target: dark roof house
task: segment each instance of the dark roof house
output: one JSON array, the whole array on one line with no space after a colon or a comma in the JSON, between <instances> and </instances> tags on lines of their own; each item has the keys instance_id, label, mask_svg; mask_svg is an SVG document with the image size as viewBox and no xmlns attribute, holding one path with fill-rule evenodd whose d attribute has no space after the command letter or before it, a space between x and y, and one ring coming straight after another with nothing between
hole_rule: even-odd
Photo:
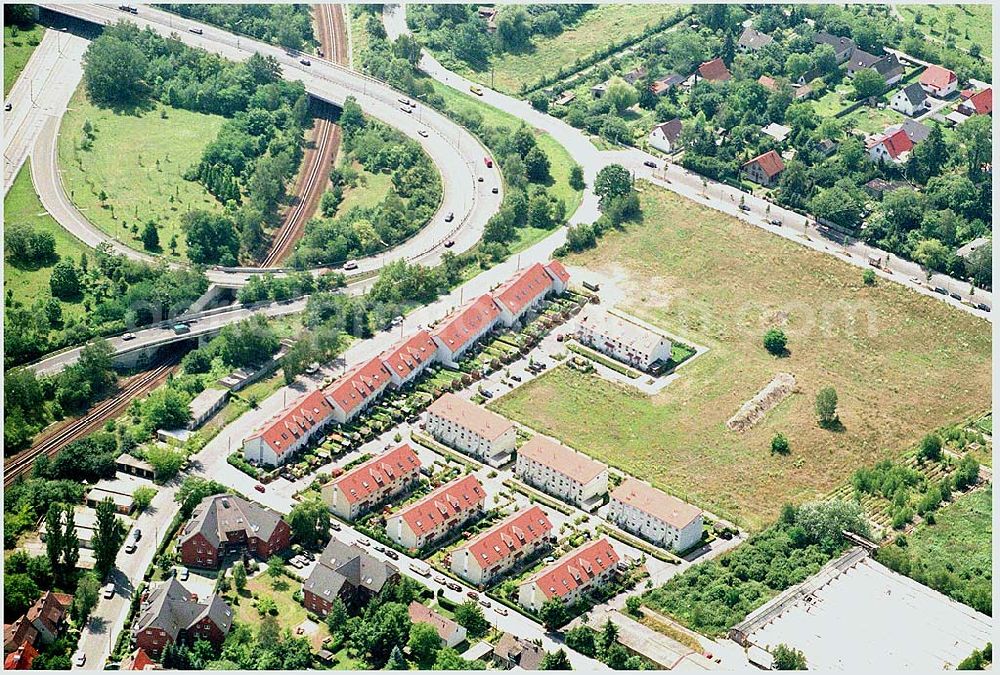
<instances>
[{"instance_id":1,"label":"dark roof house","mask_svg":"<svg viewBox=\"0 0 1000 675\"><path fill-rule=\"evenodd\" d=\"M765 33L759 31L748 25L741 34L737 44L738 48L745 50L756 51L767 45L773 43L773 38Z\"/></svg>"},{"instance_id":2,"label":"dark roof house","mask_svg":"<svg viewBox=\"0 0 1000 675\"><path fill-rule=\"evenodd\" d=\"M356 545L349 545L336 539L331 539L308 578L303 585L307 606L316 605L314 611L326 612L325 607L338 597L348 602L369 597L379 592L385 585L393 582L399 578L399 571L394 565L377 559Z\"/></svg>"}]
</instances>

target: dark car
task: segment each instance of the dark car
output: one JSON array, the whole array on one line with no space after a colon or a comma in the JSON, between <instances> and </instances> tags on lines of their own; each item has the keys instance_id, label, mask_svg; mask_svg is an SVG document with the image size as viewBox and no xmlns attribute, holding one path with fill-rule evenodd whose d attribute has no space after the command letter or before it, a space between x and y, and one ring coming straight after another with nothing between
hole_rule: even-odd
<instances>
[{"instance_id":1,"label":"dark car","mask_svg":"<svg viewBox=\"0 0 1000 675\"><path fill-rule=\"evenodd\" d=\"M980 310L986 312L990 312L991 308L983 303L979 303L975 306Z\"/></svg>"},{"instance_id":2,"label":"dark car","mask_svg":"<svg viewBox=\"0 0 1000 675\"><path fill-rule=\"evenodd\" d=\"M944 295L948 295L948 291L945 289L941 287L934 287L933 290L935 292Z\"/></svg>"},{"instance_id":3,"label":"dark car","mask_svg":"<svg viewBox=\"0 0 1000 675\"><path fill-rule=\"evenodd\" d=\"M498 187L494 187L490 190L494 194L498 194L499 190L498 191Z\"/></svg>"},{"instance_id":4,"label":"dark car","mask_svg":"<svg viewBox=\"0 0 1000 675\"><path fill-rule=\"evenodd\" d=\"M739 204L739 209L745 212L749 212L751 210L750 206L749 206L745 204Z\"/></svg>"},{"instance_id":5,"label":"dark car","mask_svg":"<svg viewBox=\"0 0 1000 675\"><path fill-rule=\"evenodd\" d=\"M9 111L8 112L12 110L12 103L10 102L6 102L5 105L5 111Z\"/></svg>"},{"instance_id":6,"label":"dark car","mask_svg":"<svg viewBox=\"0 0 1000 675\"><path fill-rule=\"evenodd\" d=\"M399 560L399 554L394 550L390 548L386 548L384 552L386 556L393 560Z\"/></svg>"},{"instance_id":7,"label":"dark car","mask_svg":"<svg viewBox=\"0 0 1000 675\"><path fill-rule=\"evenodd\" d=\"M448 588L454 591L460 592L463 588L457 583L448 581L447 586Z\"/></svg>"},{"instance_id":8,"label":"dark car","mask_svg":"<svg viewBox=\"0 0 1000 675\"><path fill-rule=\"evenodd\" d=\"M648 160L643 162L644 166L655 169L658 168L655 162Z\"/></svg>"},{"instance_id":9,"label":"dark car","mask_svg":"<svg viewBox=\"0 0 1000 675\"><path fill-rule=\"evenodd\" d=\"M447 248L451 248L455 244L454 240L449 240L444 243L444 247Z\"/></svg>"},{"instance_id":10,"label":"dark car","mask_svg":"<svg viewBox=\"0 0 1000 675\"><path fill-rule=\"evenodd\" d=\"M309 59L303 58L301 60L300 58L300 63L305 66L311 66L311 62Z\"/></svg>"},{"instance_id":11,"label":"dark car","mask_svg":"<svg viewBox=\"0 0 1000 675\"><path fill-rule=\"evenodd\" d=\"M952 298L960 301L962 300L962 296L957 293L953 292L949 294Z\"/></svg>"},{"instance_id":12,"label":"dark car","mask_svg":"<svg viewBox=\"0 0 1000 675\"><path fill-rule=\"evenodd\" d=\"M770 224L781 227L783 225L782 221L779 219L775 218L770 220Z\"/></svg>"}]
</instances>

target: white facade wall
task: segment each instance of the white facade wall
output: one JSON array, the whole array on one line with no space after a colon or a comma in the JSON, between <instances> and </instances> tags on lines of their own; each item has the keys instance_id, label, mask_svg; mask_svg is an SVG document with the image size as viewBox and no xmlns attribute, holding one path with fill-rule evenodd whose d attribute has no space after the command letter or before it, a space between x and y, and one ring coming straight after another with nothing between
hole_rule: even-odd
<instances>
[{"instance_id":1,"label":"white facade wall","mask_svg":"<svg viewBox=\"0 0 1000 675\"><path fill-rule=\"evenodd\" d=\"M665 548L682 551L694 545L701 539L703 528L703 516L699 514L697 518L681 530L668 523L631 505L622 502L612 497L609 505L608 519L626 531L631 532L656 545Z\"/></svg>"},{"instance_id":2,"label":"white facade wall","mask_svg":"<svg viewBox=\"0 0 1000 675\"><path fill-rule=\"evenodd\" d=\"M402 491L419 478L419 469L415 469L396 480L383 486L362 499L351 502L341 485L331 482L322 487L322 495L324 502L333 513L346 520L352 521L375 505L381 503Z\"/></svg>"},{"instance_id":3,"label":"white facade wall","mask_svg":"<svg viewBox=\"0 0 1000 675\"><path fill-rule=\"evenodd\" d=\"M651 146L666 153L671 153L673 149L670 140L665 135L662 130L657 127L650 132L648 137L648 141Z\"/></svg>"},{"instance_id":4,"label":"white facade wall","mask_svg":"<svg viewBox=\"0 0 1000 675\"><path fill-rule=\"evenodd\" d=\"M670 358L672 345L669 340L661 336L649 352L635 350L616 336L612 336L595 330L596 326L590 325L581 325L578 332L579 341L624 363L643 369L648 369L652 363L658 360L666 360Z\"/></svg>"},{"instance_id":5,"label":"white facade wall","mask_svg":"<svg viewBox=\"0 0 1000 675\"><path fill-rule=\"evenodd\" d=\"M429 413L426 429L436 440L472 456L481 459L492 466L498 466L504 463L515 448L516 436L516 430L513 426L494 440L486 439L467 428L433 413Z\"/></svg>"},{"instance_id":6,"label":"white facade wall","mask_svg":"<svg viewBox=\"0 0 1000 675\"><path fill-rule=\"evenodd\" d=\"M495 562L491 562L485 570L468 547L452 552L450 571L475 585L485 584L505 573L521 561L531 556L546 542L547 538L542 537Z\"/></svg>"},{"instance_id":7,"label":"white facade wall","mask_svg":"<svg viewBox=\"0 0 1000 675\"><path fill-rule=\"evenodd\" d=\"M518 603L523 607L531 611L538 611L549 598L542 590L536 581L528 581L519 586L518 595ZM581 596L594 587L605 584L615 573L615 568L611 567L585 583L570 590L560 597L564 604L570 605L581 599Z\"/></svg>"},{"instance_id":8,"label":"white facade wall","mask_svg":"<svg viewBox=\"0 0 1000 675\"><path fill-rule=\"evenodd\" d=\"M605 470L589 482L583 483L531 458L519 454L516 461L515 474L530 485L562 500L582 508L585 503L608 492L608 471Z\"/></svg>"}]
</instances>

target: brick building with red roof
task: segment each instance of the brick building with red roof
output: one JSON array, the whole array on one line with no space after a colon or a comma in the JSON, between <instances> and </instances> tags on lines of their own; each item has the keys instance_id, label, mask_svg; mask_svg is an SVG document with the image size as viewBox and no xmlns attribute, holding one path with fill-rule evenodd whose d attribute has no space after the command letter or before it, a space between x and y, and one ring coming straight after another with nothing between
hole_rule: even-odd
<instances>
[{"instance_id":1,"label":"brick building with red roof","mask_svg":"<svg viewBox=\"0 0 1000 675\"><path fill-rule=\"evenodd\" d=\"M450 567L451 571L474 585L483 585L489 583L526 560L551 543L553 526L541 508L535 505L525 510L514 514L462 546L452 551Z\"/></svg>"},{"instance_id":2,"label":"brick building with red roof","mask_svg":"<svg viewBox=\"0 0 1000 675\"><path fill-rule=\"evenodd\" d=\"M25 641L15 650L6 655L4 662L4 670L31 670L34 658L38 656L38 652L29 642Z\"/></svg>"},{"instance_id":3,"label":"brick building with red roof","mask_svg":"<svg viewBox=\"0 0 1000 675\"><path fill-rule=\"evenodd\" d=\"M408 549L416 550L442 537L482 513L486 496L484 487L474 475L469 474L445 484L422 499L394 513L387 519L386 531L391 540Z\"/></svg>"},{"instance_id":4,"label":"brick building with red roof","mask_svg":"<svg viewBox=\"0 0 1000 675\"><path fill-rule=\"evenodd\" d=\"M731 79L731 75L721 57L702 63L697 70L697 74L703 79L710 82L724 82Z\"/></svg>"},{"instance_id":5,"label":"brick building with red roof","mask_svg":"<svg viewBox=\"0 0 1000 675\"><path fill-rule=\"evenodd\" d=\"M963 114L970 116L975 115L992 115L992 88L990 87L968 95L963 102L959 104L958 111Z\"/></svg>"},{"instance_id":6,"label":"brick building with red roof","mask_svg":"<svg viewBox=\"0 0 1000 675\"><path fill-rule=\"evenodd\" d=\"M393 384L397 387L402 387L416 378L429 366L435 361L438 347L429 333L424 329L400 342L380 355L380 360L389 372Z\"/></svg>"},{"instance_id":7,"label":"brick building with red roof","mask_svg":"<svg viewBox=\"0 0 1000 675\"><path fill-rule=\"evenodd\" d=\"M461 309L443 320L431 335L438 347L437 360L451 366L457 365L458 359L479 339L488 333L500 322L501 312L490 294L484 294Z\"/></svg>"},{"instance_id":8,"label":"brick building with red roof","mask_svg":"<svg viewBox=\"0 0 1000 675\"><path fill-rule=\"evenodd\" d=\"M763 186L768 187L774 184L785 167L781 157L775 150L770 150L744 163L742 169L745 176L750 180Z\"/></svg>"},{"instance_id":9,"label":"brick building with red roof","mask_svg":"<svg viewBox=\"0 0 1000 675\"><path fill-rule=\"evenodd\" d=\"M249 461L270 466L281 465L301 449L336 417L335 409L322 390L317 390L301 398L290 407L274 418L245 440L243 446L244 457Z\"/></svg>"},{"instance_id":10,"label":"brick building with red roof","mask_svg":"<svg viewBox=\"0 0 1000 675\"><path fill-rule=\"evenodd\" d=\"M367 461L325 484L322 488L323 500L334 514L351 522L360 515L414 485L419 478L421 462L410 445L404 443L391 451Z\"/></svg>"},{"instance_id":11,"label":"brick building with red roof","mask_svg":"<svg viewBox=\"0 0 1000 675\"><path fill-rule=\"evenodd\" d=\"M4 624L4 652L8 653L27 643L34 647L50 644L56 640L65 625L65 619L73 599L72 595L46 591L28 608L27 612L9 624Z\"/></svg>"},{"instance_id":12,"label":"brick building with red roof","mask_svg":"<svg viewBox=\"0 0 1000 675\"><path fill-rule=\"evenodd\" d=\"M619 556L606 537L579 548L548 566L519 586L518 603L530 611L538 611L545 602L553 598L559 598L566 606L575 603L588 590L608 582L615 574Z\"/></svg>"}]
</instances>

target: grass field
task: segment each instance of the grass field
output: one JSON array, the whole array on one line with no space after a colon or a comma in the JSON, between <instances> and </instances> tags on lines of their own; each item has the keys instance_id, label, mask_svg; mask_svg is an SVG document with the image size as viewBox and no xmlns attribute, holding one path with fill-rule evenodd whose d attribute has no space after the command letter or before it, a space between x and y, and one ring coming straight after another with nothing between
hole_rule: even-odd
<instances>
[{"instance_id":1,"label":"grass field","mask_svg":"<svg viewBox=\"0 0 1000 675\"><path fill-rule=\"evenodd\" d=\"M89 249L64 229L45 211L36 194L31 180L29 159L21 169L4 200L4 220L6 224L17 222L32 226L35 230L49 232L53 235L57 254L61 257L68 257L76 260ZM50 296L49 280L52 266L35 269L19 269L4 260L4 292L11 291L14 299L30 306L37 299ZM64 320L83 314L82 302L70 303L62 302Z\"/></svg>"},{"instance_id":2,"label":"grass field","mask_svg":"<svg viewBox=\"0 0 1000 675\"><path fill-rule=\"evenodd\" d=\"M644 223L607 235L594 251L571 256L566 262L610 275L625 292L623 308L709 351L683 368L679 378L654 398L562 367L495 401L491 407L617 467L749 527L758 528L773 520L784 501L802 502L822 494L843 482L859 466L902 454L931 430L990 408L990 324L887 281L865 288L860 270L828 255L820 254L662 190L643 185ZM780 371L795 374L799 391L783 401L752 429L737 436L724 423ZM816 391L830 385L837 390L843 431L826 431L817 426L814 405ZM761 347L762 334L771 325L781 325L789 338L789 356L777 360ZM783 457L769 453L771 437L780 431L790 439L791 456Z\"/></svg>"},{"instance_id":3,"label":"grass field","mask_svg":"<svg viewBox=\"0 0 1000 675\"><path fill-rule=\"evenodd\" d=\"M554 139L546 133L536 130L536 140L539 147L546 152L551 164L550 171L553 181L548 187L550 194L563 200L567 207L567 217L571 216L582 201L582 191L573 189L569 184L569 174L574 162L568 151ZM474 111L480 115L485 123L492 126L504 126L515 130L522 122L517 118L477 99L434 81L433 85L436 93L442 96L448 108L455 111L467 112Z\"/></svg>"},{"instance_id":4,"label":"grass field","mask_svg":"<svg viewBox=\"0 0 1000 675\"><path fill-rule=\"evenodd\" d=\"M946 37L945 32L950 25L954 29L955 45L967 51L972 44L978 44L984 56L990 57L992 49L992 23L991 4L978 4L951 5L943 4L921 5L899 5L895 7L907 22L913 22L918 31L934 40L943 42ZM918 11L921 16L921 24L914 21Z\"/></svg>"},{"instance_id":5,"label":"grass field","mask_svg":"<svg viewBox=\"0 0 1000 675\"><path fill-rule=\"evenodd\" d=\"M195 209L219 210L222 206L198 183L184 180L182 176L190 166L200 161L204 147L216 137L225 118L166 107L166 118L162 118L158 108L137 115L119 114L91 105L82 85L74 95L61 127L58 150L64 185L74 203L89 220L103 231L134 248L142 250L142 244L131 232L132 224L142 227L150 218L158 224L162 253L169 258L186 259L186 244L181 221L184 212ZM89 119L95 130L92 150L81 150L83 124ZM177 256L171 254L169 243L173 235L177 236ZM107 203L102 205L99 196L101 189L107 193Z\"/></svg>"},{"instance_id":6,"label":"grass field","mask_svg":"<svg viewBox=\"0 0 1000 675\"><path fill-rule=\"evenodd\" d=\"M596 6L581 17L575 25L554 37L533 36L533 49L521 54L505 54L493 60L492 88L511 94L519 93L522 87L533 85L543 76L554 74L562 67L571 65L606 47L627 37L640 35L646 27L686 9L684 5L659 4L620 5L609 4ZM491 85L491 72L474 72L466 64L459 62L463 67L455 71L486 85Z\"/></svg>"},{"instance_id":7,"label":"grass field","mask_svg":"<svg viewBox=\"0 0 1000 675\"><path fill-rule=\"evenodd\" d=\"M3 58L4 62L4 95L8 93L24 68L35 48L41 41L45 28L37 24L28 29L10 26L4 26ZM17 36L12 35L16 29Z\"/></svg>"},{"instance_id":8,"label":"grass field","mask_svg":"<svg viewBox=\"0 0 1000 675\"><path fill-rule=\"evenodd\" d=\"M843 117L843 123L846 128L859 130L869 134L880 133L889 125L902 123L907 117L889 108L880 109L864 106Z\"/></svg>"},{"instance_id":9,"label":"grass field","mask_svg":"<svg viewBox=\"0 0 1000 675\"><path fill-rule=\"evenodd\" d=\"M355 162L353 166L358 172L359 178L357 187L345 189L343 199L337 210L337 216L342 216L354 207L371 208L380 203L392 190L392 179L389 173L371 173L364 169L359 163Z\"/></svg>"}]
</instances>

